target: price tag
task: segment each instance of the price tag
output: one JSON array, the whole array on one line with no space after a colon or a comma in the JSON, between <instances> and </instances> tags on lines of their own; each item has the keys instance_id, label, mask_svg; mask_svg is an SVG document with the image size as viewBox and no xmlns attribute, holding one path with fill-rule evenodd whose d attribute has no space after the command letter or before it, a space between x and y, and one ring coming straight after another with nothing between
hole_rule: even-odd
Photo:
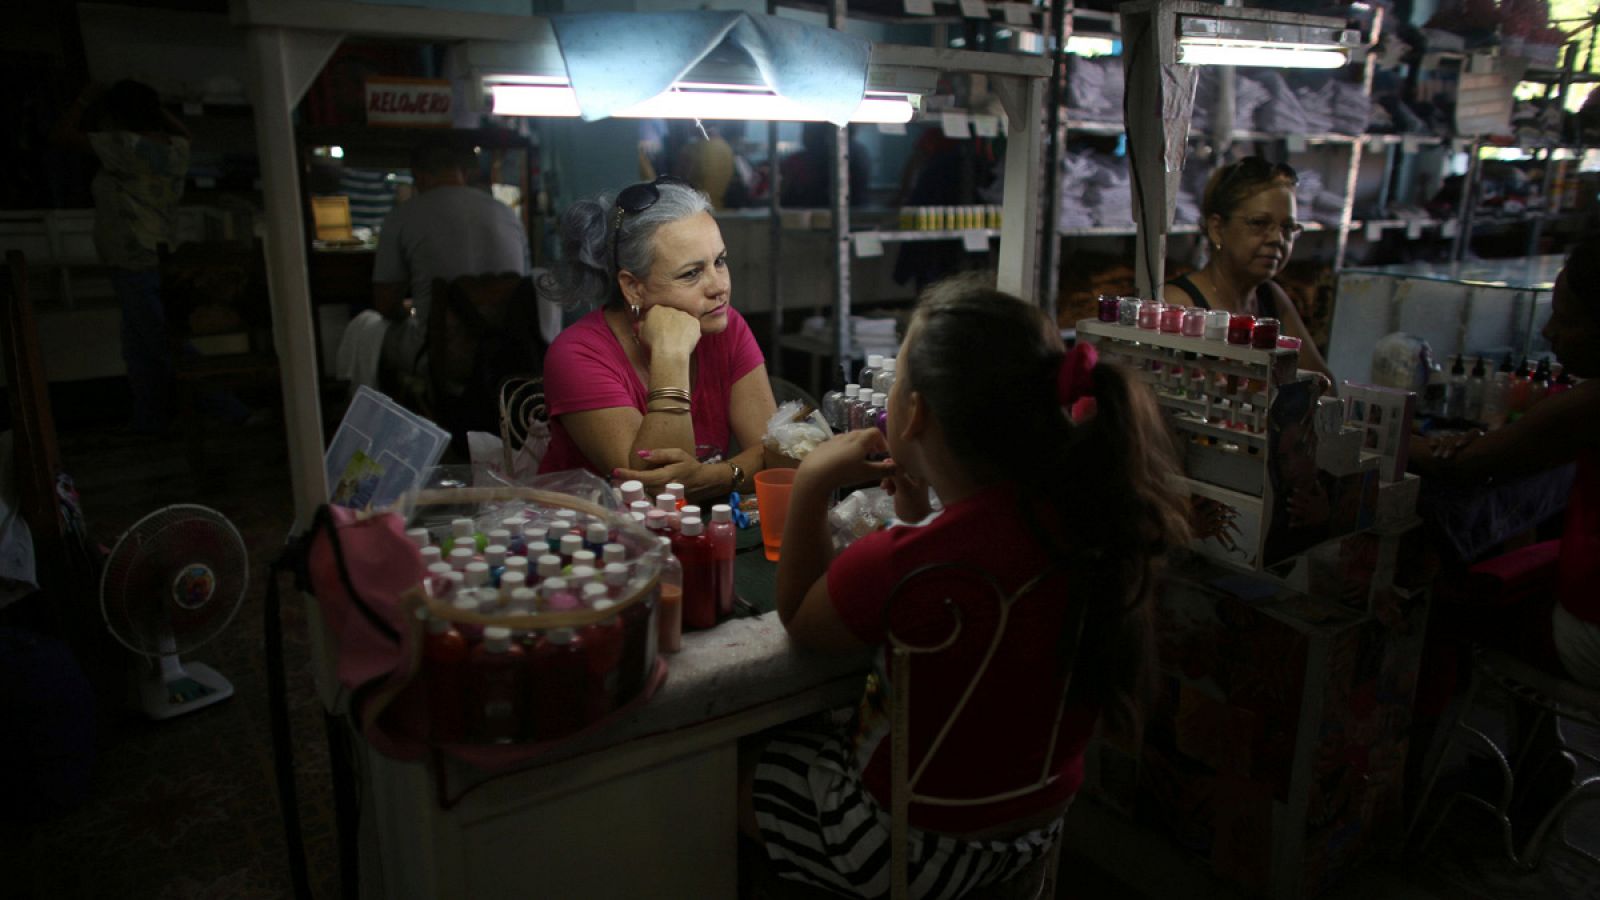
<instances>
[{"instance_id":1,"label":"price tag","mask_svg":"<svg viewBox=\"0 0 1600 900\"><path fill-rule=\"evenodd\" d=\"M1415 219L1407 221L1406 230L1406 237L1410 240L1414 240L1421 237L1422 229L1422 221Z\"/></svg>"},{"instance_id":2,"label":"price tag","mask_svg":"<svg viewBox=\"0 0 1600 900\"><path fill-rule=\"evenodd\" d=\"M1444 238L1453 238L1457 235L1459 228L1459 224L1457 220L1452 219L1441 222L1441 233Z\"/></svg>"},{"instance_id":3,"label":"price tag","mask_svg":"<svg viewBox=\"0 0 1600 900\"><path fill-rule=\"evenodd\" d=\"M960 0L960 9L962 17L980 19L989 19L989 14L987 5L984 0Z\"/></svg>"},{"instance_id":4,"label":"price tag","mask_svg":"<svg viewBox=\"0 0 1600 900\"><path fill-rule=\"evenodd\" d=\"M906 135L905 125L902 123L879 123L878 128L881 134L896 135Z\"/></svg>"},{"instance_id":5,"label":"price tag","mask_svg":"<svg viewBox=\"0 0 1600 900\"><path fill-rule=\"evenodd\" d=\"M932 0L904 0L904 11L910 15L917 15L930 16L934 14L934 9Z\"/></svg>"},{"instance_id":6,"label":"price tag","mask_svg":"<svg viewBox=\"0 0 1600 900\"><path fill-rule=\"evenodd\" d=\"M1285 140L1288 152L1295 153L1306 151L1307 143L1304 135L1291 134L1286 136Z\"/></svg>"},{"instance_id":7,"label":"price tag","mask_svg":"<svg viewBox=\"0 0 1600 900\"><path fill-rule=\"evenodd\" d=\"M881 257L884 253L882 241L878 233L874 232L860 232L852 235L855 247L856 257L863 258Z\"/></svg>"},{"instance_id":8,"label":"price tag","mask_svg":"<svg viewBox=\"0 0 1600 900\"><path fill-rule=\"evenodd\" d=\"M1367 224L1365 228L1365 238L1370 242L1375 242L1381 240L1382 236L1382 224L1375 222Z\"/></svg>"},{"instance_id":9,"label":"price tag","mask_svg":"<svg viewBox=\"0 0 1600 900\"><path fill-rule=\"evenodd\" d=\"M972 115L971 120L977 137L997 137L999 133L999 117L991 115Z\"/></svg>"},{"instance_id":10,"label":"price tag","mask_svg":"<svg viewBox=\"0 0 1600 900\"><path fill-rule=\"evenodd\" d=\"M1009 25L1027 26L1032 23L1032 6L1025 3L1009 2L1004 4L1004 18Z\"/></svg>"},{"instance_id":11,"label":"price tag","mask_svg":"<svg viewBox=\"0 0 1600 900\"><path fill-rule=\"evenodd\" d=\"M967 139L971 137L969 126L970 121L967 113L960 111L945 111L940 114L943 133L948 137L955 139Z\"/></svg>"},{"instance_id":12,"label":"price tag","mask_svg":"<svg viewBox=\"0 0 1600 900\"><path fill-rule=\"evenodd\" d=\"M186 102L182 104L182 111L185 116L190 117L200 117L203 113L203 109L202 104L194 102Z\"/></svg>"},{"instance_id":13,"label":"price tag","mask_svg":"<svg viewBox=\"0 0 1600 900\"><path fill-rule=\"evenodd\" d=\"M963 246L965 251L971 253L986 253L989 248L989 241L986 233L969 231L962 234Z\"/></svg>"}]
</instances>

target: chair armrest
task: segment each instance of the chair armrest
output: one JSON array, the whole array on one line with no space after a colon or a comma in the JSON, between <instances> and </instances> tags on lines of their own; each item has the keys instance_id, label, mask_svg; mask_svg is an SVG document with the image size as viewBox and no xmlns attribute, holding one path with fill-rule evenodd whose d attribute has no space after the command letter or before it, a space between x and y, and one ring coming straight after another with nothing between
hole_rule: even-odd
<instances>
[{"instance_id":1,"label":"chair armrest","mask_svg":"<svg viewBox=\"0 0 1600 900\"><path fill-rule=\"evenodd\" d=\"M1552 540L1519 549L1474 565L1468 570L1468 592L1474 600L1491 605L1506 605L1537 597L1553 595L1557 585L1557 563L1560 546L1560 540Z\"/></svg>"}]
</instances>

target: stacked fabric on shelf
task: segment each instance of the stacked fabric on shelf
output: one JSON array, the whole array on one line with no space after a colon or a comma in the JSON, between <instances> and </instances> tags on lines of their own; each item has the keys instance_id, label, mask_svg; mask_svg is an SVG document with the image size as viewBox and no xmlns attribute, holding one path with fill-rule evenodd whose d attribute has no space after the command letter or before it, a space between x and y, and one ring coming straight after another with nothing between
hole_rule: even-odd
<instances>
[{"instance_id":1,"label":"stacked fabric on shelf","mask_svg":"<svg viewBox=\"0 0 1600 900\"><path fill-rule=\"evenodd\" d=\"M1343 209L1343 198L1341 194L1325 190L1321 174L1313 170L1298 171L1298 184L1295 192L1298 210L1297 217L1302 221L1313 221L1325 224L1337 224L1340 220Z\"/></svg>"},{"instance_id":2,"label":"stacked fabric on shelf","mask_svg":"<svg viewBox=\"0 0 1600 900\"><path fill-rule=\"evenodd\" d=\"M1312 134L1313 129L1299 98L1280 73L1271 69L1239 76L1237 93L1241 100L1239 107L1240 116L1236 117L1236 127L1242 128L1243 99L1248 92L1251 96L1264 95L1266 99L1255 106L1253 118L1254 130L1275 134Z\"/></svg>"},{"instance_id":3,"label":"stacked fabric on shelf","mask_svg":"<svg viewBox=\"0 0 1600 900\"><path fill-rule=\"evenodd\" d=\"M1133 212L1130 179L1126 158L1090 149L1064 155L1061 163L1058 226L1062 230L1099 226L1133 227Z\"/></svg>"},{"instance_id":4,"label":"stacked fabric on shelf","mask_svg":"<svg viewBox=\"0 0 1600 900\"><path fill-rule=\"evenodd\" d=\"M1072 57L1071 70L1067 83L1067 104L1070 119L1121 124L1123 120L1123 104L1125 85L1123 64L1120 57L1090 58Z\"/></svg>"}]
</instances>

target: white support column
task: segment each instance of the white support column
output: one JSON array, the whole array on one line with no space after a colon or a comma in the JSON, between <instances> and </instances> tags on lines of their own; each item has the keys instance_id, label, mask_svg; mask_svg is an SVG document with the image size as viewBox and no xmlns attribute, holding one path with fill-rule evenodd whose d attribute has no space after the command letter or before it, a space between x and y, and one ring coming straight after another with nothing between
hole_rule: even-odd
<instances>
[{"instance_id":1,"label":"white support column","mask_svg":"<svg viewBox=\"0 0 1600 900\"><path fill-rule=\"evenodd\" d=\"M1008 135L1005 158L1005 178L997 288L1032 303L1039 302L1039 256L1041 169L1044 163L1044 133L1043 108L1048 87L1044 78L992 76L993 88L1007 111ZM1053 239L1053 226L1045 239Z\"/></svg>"},{"instance_id":2,"label":"white support column","mask_svg":"<svg viewBox=\"0 0 1600 900\"><path fill-rule=\"evenodd\" d=\"M328 499L322 458L324 449L318 386L318 361L307 268L307 257L292 110L342 37L336 34L298 32L276 27L252 27L247 34L253 104L265 210L265 246L275 345L280 365L291 484L295 502L297 529L305 525L317 506Z\"/></svg>"}]
</instances>

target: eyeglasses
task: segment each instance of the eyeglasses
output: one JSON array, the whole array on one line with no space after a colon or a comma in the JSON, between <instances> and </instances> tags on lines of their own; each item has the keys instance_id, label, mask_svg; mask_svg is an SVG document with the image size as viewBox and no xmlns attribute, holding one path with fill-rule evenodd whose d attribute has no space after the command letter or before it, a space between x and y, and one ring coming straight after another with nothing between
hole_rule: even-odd
<instances>
[{"instance_id":1,"label":"eyeglasses","mask_svg":"<svg viewBox=\"0 0 1600 900\"><path fill-rule=\"evenodd\" d=\"M688 181L669 175L657 177L654 181L633 184L619 192L616 199L611 230L611 245L614 270L621 271L618 255L618 248L621 225L626 215L636 215L649 209L659 201L660 197L659 185L676 185L693 188Z\"/></svg>"},{"instance_id":2,"label":"eyeglasses","mask_svg":"<svg viewBox=\"0 0 1600 900\"><path fill-rule=\"evenodd\" d=\"M1257 237L1264 237L1275 228L1281 236L1283 240L1291 242L1298 238L1305 230L1305 225L1290 221L1279 224L1269 216L1254 216L1241 220L1251 234Z\"/></svg>"}]
</instances>

